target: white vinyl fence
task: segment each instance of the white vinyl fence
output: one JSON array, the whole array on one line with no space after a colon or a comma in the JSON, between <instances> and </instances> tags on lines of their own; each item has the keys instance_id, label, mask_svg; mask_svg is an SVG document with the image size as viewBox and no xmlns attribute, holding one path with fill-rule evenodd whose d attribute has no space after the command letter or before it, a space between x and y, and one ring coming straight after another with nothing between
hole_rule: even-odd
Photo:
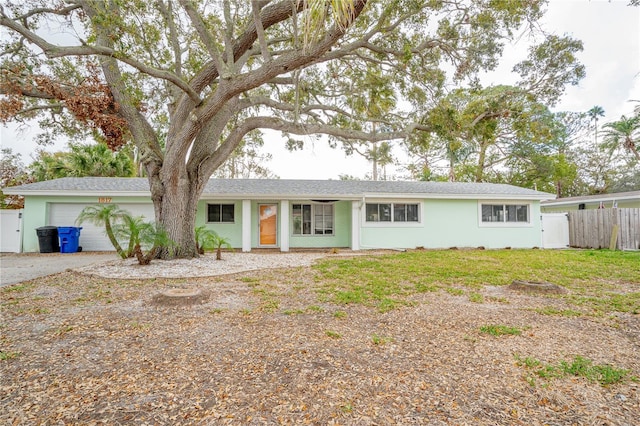
<instances>
[{"instance_id":1,"label":"white vinyl fence","mask_svg":"<svg viewBox=\"0 0 640 426\"><path fill-rule=\"evenodd\" d=\"M544 213L542 216L542 247L546 249L551 249L566 248L570 246L568 214L566 213Z\"/></svg>"},{"instance_id":2,"label":"white vinyl fence","mask_svg":"<svg viewBox=\"0 0 640 426\"><path fill-rule=\"evenodd\" d=\"M0 252L21 253L22 217L22 210L14 210L9 209L5 210L0 210Z\"/></svg>"}]
</instances>

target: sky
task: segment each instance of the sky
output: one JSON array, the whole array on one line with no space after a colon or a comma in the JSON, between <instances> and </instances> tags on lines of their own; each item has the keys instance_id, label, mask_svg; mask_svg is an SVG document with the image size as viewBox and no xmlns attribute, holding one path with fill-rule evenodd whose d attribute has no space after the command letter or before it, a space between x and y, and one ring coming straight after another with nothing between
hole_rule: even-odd
<instances>
[{"instance_id":1,"label":"sky","mask_svg":"<svg viewBox=\"0 0 640 426\"><path fill-rule=\"evenodd\" d=\"M586 76L578 85L567 88L564 96L554 110L584 112L597 105L603 107L606 116L600 119L601 124L619 119L622 114L631 115L635 104L631 100L640 100L640 7L628 7L629 0L550 0L546 13L540 24L545 31L561 35L569 35L584 42L584 51L577 55L586 68ZM275 174L284 179L337 179L342 173L362 178L372 169L369 163L358 155L348 157L339 149L330 149L325 141L307 137L304 151L288 152L284 147L285 141L275 132L265 133L265 151L271 152L273 159L265 165ZM518 77L509 73L513 65L526 57L529 39L522 36L516 44L507 46L499 69L483 78L484 85L514 83ZM14 125L0 126L0 146L12 148L14 153L20 153L25 164L31 163L31 156L37 146L34 141L35 131L19 132ZM64 150L65 142L61 141L47 151ZM388 167L388 174L402 175L402 170ZM402 151L396 148L396 155Z\"/></svg>"}]
</instances>

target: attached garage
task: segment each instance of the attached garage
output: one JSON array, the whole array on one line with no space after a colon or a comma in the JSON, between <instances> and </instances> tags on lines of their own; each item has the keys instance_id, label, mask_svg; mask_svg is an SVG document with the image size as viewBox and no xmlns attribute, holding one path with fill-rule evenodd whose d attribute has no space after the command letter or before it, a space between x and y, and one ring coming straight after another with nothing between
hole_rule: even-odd
<instances>
[{"instance_id":1,"label":"attached garage","mask_svg":"<svg viewBox=\"0 0 640 426\"><path fill-rule=\"evenodd\" d=\"M52 226L82 226L79 243L83 251L113 251L114 249L104 231L104 227L97 226L87 221L79 225L75 222L82 210L87 206L92 204L66 203L50 203L48 224ZM118 206L127 211L133 216L144 216L145 221L154 221L154 211L152 203L127 204L123 203Z\"/></svg>"}]
</instances>

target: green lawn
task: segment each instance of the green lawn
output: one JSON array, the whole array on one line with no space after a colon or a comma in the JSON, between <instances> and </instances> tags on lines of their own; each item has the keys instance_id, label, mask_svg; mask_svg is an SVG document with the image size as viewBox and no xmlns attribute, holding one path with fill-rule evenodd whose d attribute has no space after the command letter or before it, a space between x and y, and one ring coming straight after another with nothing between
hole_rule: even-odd
<instances>
[{"instance_id":1,"label":"green lawn","mask_svg":"<svg viewBox=\"0 0 640 426\"><path fill-rule=\"evenodd\" d=\"M319 294L327 301L338 303L357 303L374 306L383 311L407 304L411 295L420 292L444 290L452 294L465 295L475 302L483 302L476 292L484 286L499 286L508 285L514 280L543 281L561 285L569 290L569 294L555 297L564 297L572 304L597 313L604 313L614 311L640 313L640 253L602 250L597 251L571 250L562 251L548 250L444 250L440 251L412 251L403 253L321 261L314 268Z\"/></svg>"}]
</instances>

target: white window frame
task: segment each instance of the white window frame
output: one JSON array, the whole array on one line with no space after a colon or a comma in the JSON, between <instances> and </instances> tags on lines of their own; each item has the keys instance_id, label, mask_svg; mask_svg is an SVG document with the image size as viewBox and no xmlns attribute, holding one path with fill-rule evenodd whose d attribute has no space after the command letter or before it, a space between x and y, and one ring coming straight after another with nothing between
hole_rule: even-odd
<instances>
[{"instance_id":1,"label":"white window frame","mask_svg":"<svg viewBox=\"0 0 640 426\"><path fill-rule=\"evenodd\" d=\"M521 227L533 227L532 216L532 201L502 200L478 200L478 223L480 227L516 228ZM487 222L483 221L483 216L482 207L488 205L501 205L505 210L507 206L527 206L527 222L505 221Z\"/></svg>"},{"instance_id":2,"label":"white window frame","mask_svg":"<svg viewBox=\"0 0 640 426\"><path fill-rule=\"evenodd\" d=\"M219 224L217 225L236 224L236 219L237 211L236 204L232 202L206 202L205 221L206 224ZM215 206L213 205L220 206L220 221L209 221L209 206ZM222 210L223 206L227 206L229 205L233 206L233 221L222 221L223 215Z\"/></svg>"},{"instance_id":3,"label":"white window frame","mask_svg":"<svg viewBox=\"0 0 640 426\"><path fill-rule=\"evenodd\" d=\"M393 227L399 228L410 227L422 227L424 223L424 204L423 200L409 199L395 199L391 200L387 199L366 199L362 205L362 213L361 218L362 227L378 228ZM367 204L391 204L391 221L367 221ZM394 220L396 204L413 205L417 205L418 211L417 213L418 221L396 221Z\"/></svg>"},{"instance_id":4,"label":"white window frame","mask_svg":"<svg viewBox=\"0 0 640 426\"><path fill-rule=\"evenodd\" d=\"M336 237L336 227L335 218L336 216L334 203L325 203L303 202L291 202L291 231L290 235L293 237ZM301 223L301 233L295 233L295 227L294 222L295 218L294 211L294 206L298 205L301 206L301 212L305 211L303 206L310 206L310 233L307 234L303 233L303 227ZM331 206L331 219L332 225L331 227L332 233L326 233L327 228L323 227L324 232L320 234L315 233L316 227L316 216L317 214L316 209L320 207L324 210L325 206ZM323 222L326 216L323 211Z\"/></svg>"}]
</instances>

